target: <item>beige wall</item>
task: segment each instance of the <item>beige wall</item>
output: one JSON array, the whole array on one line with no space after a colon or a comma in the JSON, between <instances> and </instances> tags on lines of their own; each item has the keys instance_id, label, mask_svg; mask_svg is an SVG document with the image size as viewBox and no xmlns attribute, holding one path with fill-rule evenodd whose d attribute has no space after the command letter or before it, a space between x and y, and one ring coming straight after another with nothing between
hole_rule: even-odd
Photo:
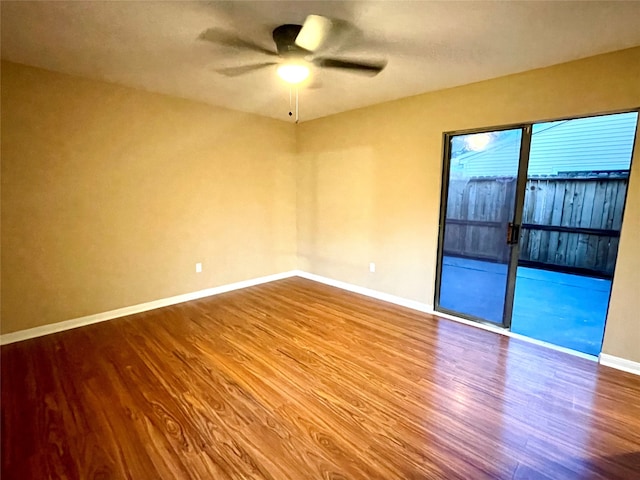
<instances>
[{"instance_id":1,"label":"beige wall","mask_svg":"<svg viewBox=\"0 0 640 480\"><path fill-rule=\"evenodd\" d=\"M2 334L292 269L296 267L294 126L284 122L218 109L197 103L2 62ZM195 274L195 262L203 262L203 273Z\"/></svg>"},{"instance_id":2,"label":"beige wall","mask_svg":"<svg viewBox=\"0 0 640 480\"><path fill-rule=\"evenodd\" d=\"M633 171L625 207L623 226L610 303L603 347L603 352L631 360L640 363L640 124L636 131L636 142L634 150ZM640 83L639 75L636 83Z\"/></svg>"},{"instance_id":3,"label":"beige wall","mask_svg":"<svg viewBox=\"0 0 640 480\"><path fill-rule=\"evenodd\" d=\"M295 268L430 304L433 300L443 132L605 112L640 107L640 47L566 64L374 106L305 123L298 126L163 96L12 64L2 63L2 334ZM604 346L604 352L640 362L640 249L640 147L636 151ZM195 275L194 263L202 260L205 272ZM368 262L375 261L379 271L369 274Z\"/></svg>"},{"instance_id":4,"label":"beige wall","mask_svg":"<svg viewBox=\"0 0 640 480\"><path fill-rule=\"evenodd\" d=\"M297 130L298 164L298 261L302 270L433 305L438 225L443 132L622 110L640 107L640 47L556 66L382 104L301 124ZM640 149L637 145L603 352L640 362L640 251L637 244L640 232ZM372 261L377 263L377 272L370 275L367 264Z\"/></svg>"}]
</instances>

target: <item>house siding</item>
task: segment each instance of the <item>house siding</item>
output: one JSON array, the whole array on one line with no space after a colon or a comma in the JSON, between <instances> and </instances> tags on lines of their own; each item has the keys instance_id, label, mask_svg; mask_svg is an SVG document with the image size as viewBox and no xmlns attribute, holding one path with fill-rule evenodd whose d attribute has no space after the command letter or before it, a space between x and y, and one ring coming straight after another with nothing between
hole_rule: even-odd
<instances>
[{"instance_id":1,"label":"house siding","mask_svg":"<svg viewBox=\"0 0 640 480\"><path fill-rule=\"evenodd\" d=\"M533 128L531 149L529 163L529 176L542 176L583 171L596 172L601 171L628 170L632 153L638 112L626 113L535 124ZM510 176L516 171L519 158L519 142L510 141L502 144L498 143L481 152L469 152L459 156L455 160L460 165L465 177L490 176Z\"/></svg>"}]
</instances>

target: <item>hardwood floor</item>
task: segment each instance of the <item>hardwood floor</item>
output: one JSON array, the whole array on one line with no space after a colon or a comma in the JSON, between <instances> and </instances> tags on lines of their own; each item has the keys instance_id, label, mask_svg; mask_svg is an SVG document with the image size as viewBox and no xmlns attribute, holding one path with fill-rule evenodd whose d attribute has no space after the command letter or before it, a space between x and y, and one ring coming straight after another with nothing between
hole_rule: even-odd
<instances>
[{"instance_id":1,"label":"hardwood floor","mask_svg":"<svg viewBox=\"0 0 640 480\"><path fill-rule=\"evenodd\" d=\"M295 479L640 479L640 378L575 357L298 278L292 278L2 347L2 479Z\"/></svg>"}]
</instances>

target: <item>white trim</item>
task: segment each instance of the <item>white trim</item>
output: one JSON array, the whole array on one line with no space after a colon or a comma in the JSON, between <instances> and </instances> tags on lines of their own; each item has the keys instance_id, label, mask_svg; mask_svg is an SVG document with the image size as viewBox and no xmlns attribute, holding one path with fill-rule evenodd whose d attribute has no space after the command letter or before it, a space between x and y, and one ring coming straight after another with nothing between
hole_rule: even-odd
<instances>
[{"instance_id":1,"label":"white trim","mask_svg":"<svg viewBox=\"0 0 640 480\"><path fill-rule=\"evenodd\" d=\"M352 292L356 293L432 315L495 333L503 335L590 360L597 361L596 357L524 336L496 326L476 322L451 315L435 311L432 305L412 300L341 281L298 270L290 271L256 278L153 301L56 323L0 335L0 345L4 345L84 326L189 301L291 277L297 276ZM601 353L599 357L599 364L638 375L640 375L640 363L607 354Z\"/></svg>"},{"instance_id":2,"label":"white trim","mask_svg":"<svg viewBox=\"0 0 640 480\"><path fill-rule=\"evenodd\" d=\"M489 324L485 324L447 314L433 310L431 314L435 316L458 322L467 325L475 327L512 338L524 341L530 343L575 356L596 362L597 360L597 356L592 355L574 350L536 339L517 333L501 327Z\"/></svg>"},{"instance_id":3,"label":"white trim","mask_svg":"<svg viewBox=\"0 0 640 480\"><path fill-rule=\"evenodd\" d=\"M435 311L432 305L395 296L390 294L314 274L301 271L296 274L304 278L322 283L356 293L361 294L405 307L442 318L513 338L544 347L593 361L597 361L597 357L592 355L587 354L528 337L497 326L473 321L440 312Z\"/></svg>"},{"instance_id":4,"label":"white trim","mask_svg":"<svg viewBox=\"0 0 640 480\"><path fill-rule=\"evenodd\" d=\"M606 366L618 369L633 374L640 375L640 362L633 361L619 357L604 353L601 353L599 358L600 364Z\"/></svg>"},{"instance_id":5,"label":"white trim","mask_svg":"<svg viewBox=\"0 0 640 480\"><path fill-rule=\"evenodd\" d=\"M336 287L345 290L360 294L398 305L420 311L426 313L432 313L434 308L430 305L416 301L407 299L386 293L360 286L310 273L299 271L297 276L321 283Z\"/></svg>"},{"instance_id":6,"label":"white trim","mask_svg":"<svg viewBox=\"0 0 640 480\"><path fill-rule=\"evenodd\" d=\"M0 335L0 345L4 345L92 324L172 305L202 298L286 278L298 275L297 269L291 271L260 277L225 285L157 300L109 311L81 317L60 322Z\"/></svg>"}]
</instances>

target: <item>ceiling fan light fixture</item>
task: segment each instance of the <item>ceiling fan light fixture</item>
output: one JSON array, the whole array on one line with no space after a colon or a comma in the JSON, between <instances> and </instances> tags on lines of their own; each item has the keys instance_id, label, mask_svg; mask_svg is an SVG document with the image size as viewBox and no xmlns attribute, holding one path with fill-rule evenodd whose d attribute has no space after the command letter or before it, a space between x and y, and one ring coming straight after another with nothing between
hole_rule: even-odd
<instances>
[{"instance_id":1,"label":"ceiling fan light fixture","mask_svg":"<svg viewBox=\"0 0 640 480\"><path fill-rule=\"evenodd\" d=\"M277 67L277 73L280 78L286 82L292 84L298 84L302 82L307 79L310 73L309 67L303 64L299 63L284 63Z\"/></svg>"}]
</instances>

